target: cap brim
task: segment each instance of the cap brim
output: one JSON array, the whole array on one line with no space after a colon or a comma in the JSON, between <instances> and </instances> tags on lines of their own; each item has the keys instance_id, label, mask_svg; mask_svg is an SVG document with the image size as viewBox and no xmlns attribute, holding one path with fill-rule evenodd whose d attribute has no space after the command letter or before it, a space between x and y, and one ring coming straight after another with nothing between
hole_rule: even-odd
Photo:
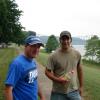
<instances>
[{"instance_id":1,"label":"cap brim","mask_svg":"<svg viewBox=\"0 0 100 100\"><path fill-rule=\"evenodd\" d=\"M37 43L33 42L35 43L29 43L29 45L39 44L40 46L44 47L44 44L40 42L35 42Z\"/></svg>"},{"instance_id":2,"label":"cap brim","mask_svg":"<svg viewBox=\"0 0 100 100\"><path fill-rule=\"evenodd\" d=\"M66 34L61 36L60 37L60 38L65 37L65 36L70 38L70 36Z\"/></svg>"}]
</instances>

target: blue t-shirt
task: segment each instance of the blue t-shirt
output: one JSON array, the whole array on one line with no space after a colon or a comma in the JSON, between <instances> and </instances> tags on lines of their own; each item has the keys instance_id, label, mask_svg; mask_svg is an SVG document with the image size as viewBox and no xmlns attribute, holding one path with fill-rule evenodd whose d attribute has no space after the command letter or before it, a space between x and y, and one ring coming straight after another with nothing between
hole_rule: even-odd
<instances>
[{"instance_id":1,"label":"blue t-shirt","mask_svg":"<svg viewBox=\"0 0 100 100\"><path fill-rule=\"evenodd\" d=\"M38 95L37 97L38 92L38 88L37 77L38 76L37 67L35 60L29 59L23 55L19 55L18 57L14 59L10 65L7 77L5 84L8 85L13 86L13 99L16 100L38 100Z\"/></svg>"}]
</instances>

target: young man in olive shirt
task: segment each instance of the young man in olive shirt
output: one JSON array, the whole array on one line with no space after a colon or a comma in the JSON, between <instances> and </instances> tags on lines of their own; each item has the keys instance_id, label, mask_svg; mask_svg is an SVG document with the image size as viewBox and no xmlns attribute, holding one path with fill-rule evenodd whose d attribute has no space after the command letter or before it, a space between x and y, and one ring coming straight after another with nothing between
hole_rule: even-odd
<instances>
[{"instance_id":1,"label":"young man in olive shirt","mask_svg":"<svg viewBox=\"0 0 100 100\"><path fill-rule=\"evenodd\" d=\"M59 48L49 56L48 62L46 68L45 73L48 77L48 78L52 80L53 84L51 96L51 100L81 100L82 93L83 87L83 73L81 63L81 56L79 52L74 49L71 45L72 39L70 32L66 31L62 31L64 32L61 32L59 40L60 40L60 48Z\"/></svg>"}]
</instances>

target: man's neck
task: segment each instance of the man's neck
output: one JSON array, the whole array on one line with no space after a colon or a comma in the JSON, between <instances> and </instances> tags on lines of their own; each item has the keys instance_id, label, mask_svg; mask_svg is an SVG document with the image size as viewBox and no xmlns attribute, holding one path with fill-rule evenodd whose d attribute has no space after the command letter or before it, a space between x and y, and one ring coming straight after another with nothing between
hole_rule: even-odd
<instances>
[{"instance_id":1,"label":"man's neck","mask_svg":"<svg viewBox=\"0 0 100 100\"><path fill-rule=\"evenodd\" d=\"M71 47L67 47L69 48L61 48L61 51L64 52L69 52Z\"/></svg>"}]
</instances>

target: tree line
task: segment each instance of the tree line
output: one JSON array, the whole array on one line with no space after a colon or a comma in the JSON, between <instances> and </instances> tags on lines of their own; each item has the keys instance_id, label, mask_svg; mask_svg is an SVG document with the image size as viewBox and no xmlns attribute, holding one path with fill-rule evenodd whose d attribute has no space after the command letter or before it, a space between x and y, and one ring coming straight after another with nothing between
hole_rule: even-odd
<instances>
[{"instance_id":1,"label":"tree line","mask_svg":"<svg viewBox=\"0 0 100 100\"><path fill-rule=\"evenodd\" d=\"M92 61L94 61L100 63L100 38L96 35L92 36L91 38L86 41L85 50L86 48L85 59Z\"/></svg>"},{"instance_id":2,"label":"tree line","mask_svg":"<svg viewBox=\"0 0 100 100\"><path fill-rule=\"evenodd\" d=\"M21 31L23 28L20 22L19 23L19 19L22 13L22 11L18 9L18 6L15 2L15 0L0 0L0 43L3 43L1 42L8 44L10 42L18 43L17 42L21 40L19 39L23 37L22 31Z\"/></svg>"},{"instance_id":3,"label":"tree line","mask_svg":"<svg viewBox=\"0 0 100 100\"><path fill-rule=\"evenodd\" d=\"M7 44L11 43L15 43L19 45L23 44L24 42L25 37L29 35L35 35L37 34L33 31L31 31L25 32L27 31L23 31L21 30L25 29L21 24L19 21L21 14L22 16L23 11L18 9L18 5L16 4L15 0L0 0L0 44L3 43ZM86 47L85 59L86 57L88 61L89 60L95 61L100 63L100 38L98 36L94 35L94 36L90 38L90 39L86 41L86 44L85 49ZM46 52L50 53L51 52L55 50L59 46L59 42L58 41L54 35L50 35L48 39L46 44L45 47Z\"/></svg>"},{"instance_id":4,"label":"tree line","mask_svg":"<svg viewBox=\"0 0 100 100\"><path fill-rule=\"evenodd\" d=\"M85 48L86 52L85 53L84 58L89 61L93 61L99 63L100 63L100 38L96 35L92 36L91 38L86 41ZM58 49L59 43L54 35L51 35L48 39L48 40L45 47L46 48L46 52L50 53L51 52L55 50L57 47Z\"/></svg>"}]
</instances>

